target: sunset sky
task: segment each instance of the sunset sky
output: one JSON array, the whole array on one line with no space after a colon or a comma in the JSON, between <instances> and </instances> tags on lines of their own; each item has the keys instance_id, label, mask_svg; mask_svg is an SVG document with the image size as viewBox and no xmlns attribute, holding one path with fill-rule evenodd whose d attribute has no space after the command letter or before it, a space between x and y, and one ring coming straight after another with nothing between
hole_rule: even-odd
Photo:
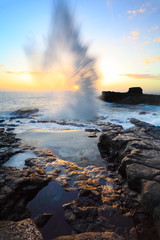
<instances>
[{"instance_id":1,"label":"sunset sky","mask_svg":"<svg viewBox=\"0 0 160 240\"><path fill-rule=\"evenodd\" d=\"M127 91L129 87L139 86L143 88L146 93L154 92L160 94L160 0L86 0L63 0L70 3L71 10L74 11L75 21L80 27L81 31L81 38L84 44L90 44L89 53L97 59L97 71L99 75L99 79L96 86L100 90ZM31 56L32 60L27 58L25 51L27 45L31 43L40 49L44 49L45 40L47 37L50 25L52 12L54 5L52 0L0 0L0 90L77 90L77 86L71 85L67 86L64 74L62 74L59 68L47 76L41 69L37 68L39 52ZM69 64L66 60L66 68L69 69Z\"/></svg>"}]
</instances>

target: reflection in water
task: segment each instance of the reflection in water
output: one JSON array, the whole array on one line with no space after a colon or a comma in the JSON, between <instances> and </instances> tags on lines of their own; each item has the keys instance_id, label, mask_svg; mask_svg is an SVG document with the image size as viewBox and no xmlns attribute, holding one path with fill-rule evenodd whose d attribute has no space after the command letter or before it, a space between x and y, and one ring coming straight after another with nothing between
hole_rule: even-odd
<instances>
[{"instance_id":1,"label":"reflection in water","mask_svg":"<svg viewBox=\"0 0 160 240\"><path fill-rule=\"evenodd\" d=\"M72 200L77 198L77 191L72 191L68 192L63 189L58 183L57 181L52 181L38 193L34 199L28 203L27 207L32 211L32 218L33 218L42 213L53 213L53 216L45 226L41 229L44 239L47 240L62 235L62 228L63 230L63 235L70 235L72 230L72 229L69 224L65 221L64 216L64 211L62 205L65 203L72 201Z\"/></svg>"}]
</instances>

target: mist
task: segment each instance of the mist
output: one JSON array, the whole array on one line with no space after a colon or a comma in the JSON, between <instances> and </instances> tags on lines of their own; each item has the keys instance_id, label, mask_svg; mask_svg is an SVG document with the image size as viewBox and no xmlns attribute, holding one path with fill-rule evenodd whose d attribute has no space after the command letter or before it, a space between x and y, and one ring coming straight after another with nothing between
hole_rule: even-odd
<instances>
[{"instance_id":1,"label":"mist","mask_svg":"<svg viewBox=\"0 0 160 240\"><path fill-rule=\"evenodd\" d=\"M53 118L65 118L85 120L92 120L96 118L97 114L97 109L95 89L95 85L98 78L96 71L96 59L89 54L89 44L84 44L81 38L81 33L79 25L76 22L75 15L67 1L59 0L54 2L52 11L51 20L49 28L48 34L44 43L44 49L41 55L41 61L33 64L36 65L41 65L39 68L49 76L49 81L44 76L42 80L47 82L45 83L51 86L57 84L68 87L72 90L76 90L69 95L68 93L66 98L63 97L63 103L58 111L53 113ZM27 51L28 55L34 51L34 46L30 47Z\"/></svg>"}]
</instances>

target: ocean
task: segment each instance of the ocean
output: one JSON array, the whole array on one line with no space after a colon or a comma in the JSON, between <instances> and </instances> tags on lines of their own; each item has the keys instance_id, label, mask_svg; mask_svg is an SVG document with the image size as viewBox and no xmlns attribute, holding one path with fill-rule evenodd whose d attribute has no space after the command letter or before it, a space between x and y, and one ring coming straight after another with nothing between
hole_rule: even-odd
<instances>
[{"instance_id":1,"label":"ocean","mask_svg":"<svg viewBox=\"0 0 160 240\"><path fill-rule=\"evenodd\" d=\"M133 105L125 105L102 102L98 97L101 93L97 93L97 117L91 120L87 120L75 118L73 113L71 113L70 106L73 101L75 101L75 92L34 92L7 92L3 91L5 92L0 92L0 118L10 122L10 124L15 124L18 119L9 120L11 116L11 113L19 109L26 108L26 109L37 108L39 109L39 113L35 114L32 120L28 118L23 118L19 119L21 124L18 125L16 129L17 132L23 132L29 129L61 130L76 129L91 128L95 127L101 130L101 126L96 124L97 122L101 123L105 122L109 122L122 125L124 129L126 129L133 126L129 121L130 118L135 118L152 124L160 127L160 106L144 105L145 104ZM51 120L56 122L46 122ZM65 122L62 125L62 119ZM46 120L41 122L40 120Z\"/></svg>"}]
</instances>

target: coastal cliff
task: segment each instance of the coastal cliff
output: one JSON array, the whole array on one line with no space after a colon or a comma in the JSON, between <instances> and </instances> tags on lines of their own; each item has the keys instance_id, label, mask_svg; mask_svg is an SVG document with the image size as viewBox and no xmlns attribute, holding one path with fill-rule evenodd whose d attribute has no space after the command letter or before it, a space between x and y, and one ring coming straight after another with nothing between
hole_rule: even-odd
<instances>
[{"instance_id":1,"label":"coastal cliff","mask_svg":"<svg viewBox=\"0 0 160 240\"><path fill-rule=\"evenodd\" d=\"M160 95L148 94L143 94L143 92L142 88L138 87L131 87L133 88L129 88L128 92L123 92L125 93L120 92L104 91L102 91L102 95L100 97L101 100L108 102L110 102L122 104L141 104L156 105L160 105Z\"/></svg>"}]
</instances>

